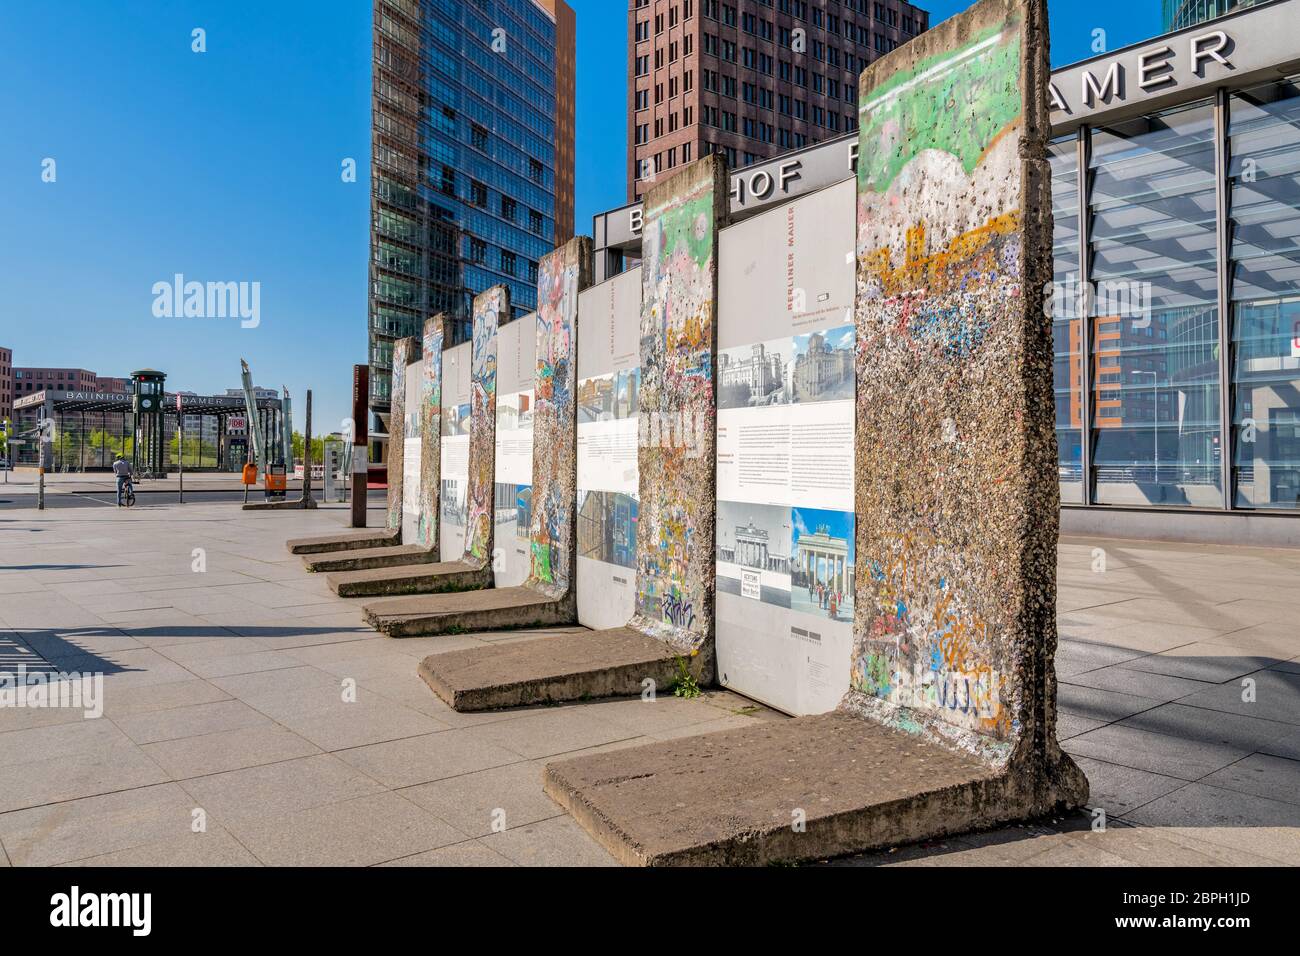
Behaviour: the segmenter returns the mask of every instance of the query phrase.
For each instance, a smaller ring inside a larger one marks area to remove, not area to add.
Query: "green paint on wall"
[[[694,198],[665,209],[661,222],[665,256],[670,257],[684,245],[687,256],[702,268],[712,255],[712,231],[708,225],[712,212],[712,199],[710,194],[700,198]],[[705,225],[702,230],[699,226],[702,218]]]
[[[1018,22],[1014,21],[986,30],[960,49],[925,58],[911,69],[894,74],[886,82],[864,93],[860,101],[859,191],[885,192],[906,164],[925,149],[943,150],[958,158],[969,176],[994,138],[1020,116],[1021,35]]]

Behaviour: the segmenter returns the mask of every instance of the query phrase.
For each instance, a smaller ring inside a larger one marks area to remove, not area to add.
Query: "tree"
[[[302,433],[296,430],[292,432],[291,441],[292,454],[295,460],[299,461],[303,459],[304,443],[304,437]],[[312,462],[317,464],[322,463],[324,459],[323,437],[316,436],[312,438],[311,453]]]

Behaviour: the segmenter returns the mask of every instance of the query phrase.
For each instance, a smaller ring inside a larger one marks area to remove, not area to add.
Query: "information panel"
[[[594,629],[624,626],[635,613],[636,532],[638,515],[638,468],[637,455],[641,271],[638,267],[580,293],[578,314],[577,469],[577,601],[579,622]]]
[[[471,343],[466,342],[444,351],[441,424],[441,441],[442,445],[439,538],[440,554],[444,560],[456,560],[464,553],[467,516],[468,460],[469,440]]]
[[[498,332],[497,393],[495,442],[495,480],[494,583],[496,587],[518,586],[527,578],[530,564],[530,536],[532,477],[534,381],[536,373],[536,312],[500,326]]]
[[[815,714],[833,710],[848,689],[854,598],[854,199],[854,183],[849,180],[721,231],[719,281],[716,572],[716,629],[719,679],[722,684],[791,714]]]
[[[422,446],[420,422],[424,371],[424,361],[408,364],[405,377],[405,402],[403,418],[404,438],[402,446],[402,541],[411,544],[417,543],[421,500],[421,454]]]

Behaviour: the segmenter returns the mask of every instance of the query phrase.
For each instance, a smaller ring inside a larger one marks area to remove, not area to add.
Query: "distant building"
[[[12,349],[0,347],[0,420],[12,420],[14,393],[14,383],[12,363]]]
[[[857,128],[857,80],[866,65],[928,29],[929,13],[903,0],[820,3],[801,0],[741,4],[719,0],[628,0],[628,101],[627,200],[638,201],[651,181],[712,153],[723,153],[732,170],[786,152],[840,136]]]
[[[79,390],[94,391],[98,390],[98,376],[93,372],[82,368],[54,367],[15,367],[13,371],[14,377],[14,399],[21,398],[47,389],[60,390]]]
[[[253,391],[255,400],[268,399],[276,399],[280,397],[280,393],[276,389],[254,386]],[[238,397],[242,397],[244,393],[242,387],[238,388],[228,388],[225,392],[225,396]]]

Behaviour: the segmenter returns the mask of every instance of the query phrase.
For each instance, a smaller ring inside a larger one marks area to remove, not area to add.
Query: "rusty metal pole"
[[[302,491],[303,507],[308,510],[316,507],[312,492],[312,389],[306,389],[304,449],[304,475],[302,485]]]
[[[352,411],[353,429],[351,524],[352,528],[366,528],[368,487],[367,479],[368,465],[368,432],[367,413],[368,391],[368,365],[354,365],[353,407]]]

